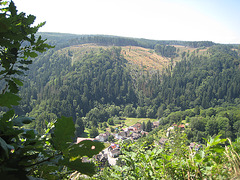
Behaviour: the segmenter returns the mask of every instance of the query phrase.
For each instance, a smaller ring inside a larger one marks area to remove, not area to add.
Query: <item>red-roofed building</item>
[[[136,124],[131,127],[135,127],[137,131],[138,130],[141,130],[141,123],[137,122]]]
[[[178,125],[179,128],[184,129],[185,129],[185,125],[183,124],[179,124],[181,125]],[[178,124],[173,124],[173,126],[177,127],[177,125]]]
[[[128,126],[128,130],[133,132],[137,131],[137,128],[132,126],[130,126],[129,128]]]

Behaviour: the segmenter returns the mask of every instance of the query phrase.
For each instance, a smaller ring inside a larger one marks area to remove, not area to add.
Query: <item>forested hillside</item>
[[[80,121],[87,128],[98,127],[100,123],[105,122],[111,117],[115,116],[159,118],[168,116],[171,112],[197,107],[202,108],[206,108],[220,106],[225,103],[239,103],[239,91],[240,87],[239,80],[240,76],[239,65],[239,51],[237,46],[225,45],[215,45],[211,42],[189,42],[167,41],[155,41],[107,36],[84,36],[76,37],[73,35],[50,34],[46,34],[50,44],[56,45],[56,47],[37,57],[34,61],[26,77],[24,85],[21,89],[20,94],[23,98],[21,105],[15,109],[18,114],[29,114],[37,119],[34,126],[40,131],[45,127],[44,120],[51,121],[62,115],[73,117],[74,122]]]
[[[193,53],[182,58],[181,62],[178,62],[171,72],[170,71],[164,75],[162,84],[157,99],[159,105],[163,103],[167,105],[173,105],[179,107],[183,110],[183,109],[195,107],[200,106],[204,108],[213,107],[217,105],[220,105],[224,102],[234,102],[234,99],[238,101],[239,95],[240,82],[239,59],[238,52],[233,50],[232,51],[230,47],[218,45],[220,46],[214,46],[209,49],[207,56],[199,56]]]

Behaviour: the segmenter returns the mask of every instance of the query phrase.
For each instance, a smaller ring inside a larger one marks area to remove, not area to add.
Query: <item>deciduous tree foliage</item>
[[[3,108],[8,108],[4,114],[0,118],[0,175],[1,179],[28,179],[32,176],[49,179],[62,179],[65,173],[60,170],[67,169],[66,174],[74,170],[90,175],[95,174],[94,163],[82,163],[82,157],[85,156],[91,157],[101,151],[104,146],[100,143],[89,141],[84,141],[79,144],[73,144],[72,139],[74,136],[74,124],[71,118],[62,117],[58,119],[56,123],[47,123],[47,128],[44,135],[40,136],[34,129],[26,129],[25,125],[30,123],[35,119],[30,117],[20,116],[16,116],[12,107],[19,104],[20,98],[17,94],[19,91],[18,87],[23,85],[21,77],[33,61],[28,58],[34,58],[38,55],[37,53],[42,52],[51,47],[40,36],[36,39],[36,31],[45,24],[42,23],[35,27],[32,26],[36,16],[30,15],[26,16],[26,13],[18,13],[13,1],[0,1],[0,77],[1,90],[0,97],[0,106]]]
[[[185,138],[184,134],[177,134],[173,138],[168,140],[163,147],[148,145],[146,143],[140,144],[136,143],[130,144],[122,144],[122,154],[119,158],[119,161],[117,165],[110,168],[106,168],[93,179],[112,179],[110,180],[119,179],[222,179],[233,179],[239,177],[239,169],[240,161],[238,153],[239,153],[239,147],[236,142],[227,147],[226,144],[227,139],[221,139],[220,136],[205,138],[205,144],[197,151],[194,149],[190,149]]]

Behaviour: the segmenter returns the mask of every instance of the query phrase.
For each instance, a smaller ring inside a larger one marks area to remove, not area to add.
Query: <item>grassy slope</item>
[[[138,122],[143,123],[141,122],[145,122],[145,124],[150,120],[152,122],[157,121],[157,119],[143,118],[126,118],[125,123],[127,126],[131,126],[137,123]]]
[[[153,50],[140,47],[130,46],[124,46],[126,47],[122,47],[122,53],[126,60],[131,64],[138,65],[136,66],[142,67],[148,70],[154,69],[156,70],[160,70],[164,67],[165,67],[169,64],[170,60],[169,58],[163,57],[154,52]]]

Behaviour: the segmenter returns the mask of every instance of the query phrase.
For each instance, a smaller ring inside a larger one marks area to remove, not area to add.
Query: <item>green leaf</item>
[[[12,130],[13,124],[12,126],[12,122],[8,121],[14,116],[14,110],[12,110],[14,109],[10,110],[3,114],[3,115],[0,119],[0,133],[1,131],[4,132],[5,136],[8,132],[6,131]]]
[[[34,138],[35,138],[36,134],[36,132],[32,129],[24,129],[23,127],[22,131],[23,130],[22,136],[29,139]]]
[[[12,79],[17,85],[22,86],[23,86],[23,84],[21,80],[17,78],[12,78]]]
[[[5,121],[4,122],[9,121],[9,119],[11,119],[14,115],[14,110],[12,109],[3,114],[3,116],[1,118],[1,122]]]
[[[24,55],[28,57],[34,58],[38,56],[38,54],[37,53],[28,51],[29,52],[24,52]]]
[[[70,152],[70,157],[85,156],[92,157],[92,156],[97,154],[103,150],[105,146],[104,145],[104,144],[100,142],[96,142],[89,140],[84,140],[77,144],[74,144],[71,148],[69,152]]]
[[[31,180],[44,180],[49,179],[53,180],[58,178],[57,177],[55,173],[59,171],[59,167],[58,166],[54,166],[49,164],[45,164],[38,167],[37,175],[38,173],[41,177],[41,179],[39,178],[29,177],[28,175],[28,179]]]
[[[34,15],[28,15],[27,20],[27,22],[29,25],[33,24],[36,18]]]
[[[11,80],[9,80],[8,83],[10,92],[14,93],[18,93],[19,90],[15,82]]]
[[[8,156],[8,151],[7,144],[0,136],[0,146],[4,153],[7,158]]]
[[[47,22],[43,22],[39,23],[36,27],[37,28],[39,28],[45,25],[46,23]]]
[[[12,120],[14,126],[16,126],[20,127],[24,125],[24,124],[28,124],[32,122],[35,118],[22,116],[20,117],[18,117]]]
[[[18,61],[22,64],[23,64],[27,65],[32,64],[32,60],[22,60]]]
[[[13,105],[19,105],[19,100],[20,102],[21,98],[15,94],[14,94],[10,92],[6,92],[5,94],[0,94],[0,105],[1,107],[5,107],[12,108]]]
[[[205,156],[205,152],[203,151],[201,151],[197,153],[196,154],[194,157],[196,161],[201,162],[203,159],[204,161]]]
[[[12,16],[18,15],[17,14],[17,12],[16,7],[13,2],[14,1],[11,1],[9,6],[9,10],[10,10]]]
[[[95,174],[95,167],[94,163],[84,163],[83,164],[82,159],[77,159],[73,161],[69,161],[65,159],[65,160],[62,161],[62,163],[73,170],[75,170],[81,173],[91,176]]]
[[[0,2],[0,5],[7,5],[8,2],[6,1],[2,1],[4,2]]]
[[[217,145],[213,148],[212,148],[214,152],[221,153],[226,149],[220,146],[221,145]]]
[[[25,71],[29,70],[29,68],[27,67],[22,66],[18,66],[18,68]]]
[[[65,151],[69,146],[69,143],[72,143],[72,138],[74,137],[74,133],[75,129],[73,121],[71,117],[68,118],[63,116],[59,119],[57,119],[57,121],[55,125],[55,128],[52,140],[53,140],[54,145],[57,150]]]
[[[7,32],[8,28],[9,28],[8,23],[4,22],[4,20],[0,20],[3,22],[0,22],[0,32],[3,33]],[[5,19],[5,21],[6,21],[6,20]]]
[[[4,141],[5,140],[0,137],[0,146],[4,153],[7,158],[9,157],[8,151],[11,149],[14,149],[14,147],[10,145],[9,145]]]

